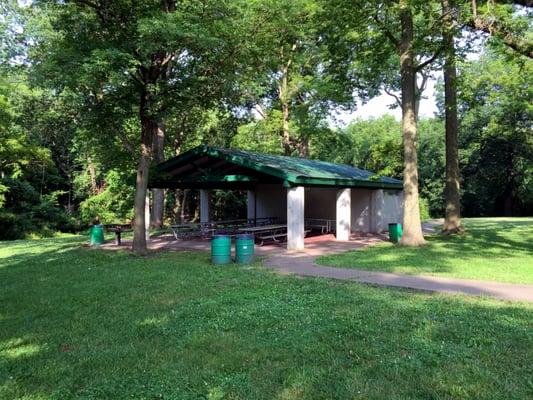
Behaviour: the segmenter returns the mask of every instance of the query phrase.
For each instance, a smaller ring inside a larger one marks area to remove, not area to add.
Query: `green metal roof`
[[[169,183],[173,181],[183,187],[194,182],[199,186],[203,182],[262,182],[261,177],[271,177],[281,181],[286,186],[324,186],[347,187],[362,187],[392,189],[400,190],[404,187],[401,180],[385,177],[376,177],[374,173],[351,166],[301,158],[268,154],[239,150],[200,146],[158,165],[155,176],[151,181],[151,187],[163,186],[165,181]],[[224,175],[221,164],[230,165],[232,169],[241,168],[238,174]],[[184,166],[188,165],[196,166],[194,174]],[[204,164],[198,165],[202,159]]]

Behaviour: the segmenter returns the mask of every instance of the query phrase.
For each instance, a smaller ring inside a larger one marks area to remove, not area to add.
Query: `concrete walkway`
[[[310,255],[308,251],[297,253],[283,253],[269,257],[263,265],[282,274],[295,274],[301,276],[330,278],[371,284],[420,290],[425,291],[484,296],[489,296],[504,300],[533,302],[533,285],[511,284],[488,281],[446,278],[429,276],[409,275],[354,269],[329,267],[317,265],[315,261],[319,248],[314,248]],[[328,249],[330,254],[335,251]]]
[[[445,293],[489,296],[504,300],[533,302],[533,285],[510,284],[496,282],[414,275],[405,275],[382,272],[321,266],[314,262],[319,255],[338,253],[363,248],[386,240],[386,236],[374,235],[366,235],[354,237],[349,241],[336,241],[332,235],[305,238],[305,250],[301,252],[289,252],[282,246],[256,246],[256,254],[265,258],[264,266],[279,273],[313,277],[320,277],[346,280],[363,283]],[[168,236],[149,239],[149,248],[153,250],[194,251],[209,251],[210,242],[206,240],[177,241]],[[125,240],[123,246],[118,247],[111,243],[106,244],[101,248],[110,249],[126,249],[131,248],[131,241]]]

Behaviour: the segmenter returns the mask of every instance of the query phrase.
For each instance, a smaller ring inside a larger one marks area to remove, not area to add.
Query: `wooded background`
[[[91,223],[98,216],[103,223],[129,222],[144,204],[144,189],[152,165],[201,144],[297,156],[353,165],[402,180],[407,172],[414,193],[419,193],[421,219],[446,216],[451,222],[460,205],[462,216],[532,215],[533,208],[533,87],[531,1],[477,1],[235,0],[171,1],[97,0],[20,2],[9,0],[0,3],[0,239],[19,239],[29,234],[46,235],[58,231],[76,231]],[[153,194],[152,227],[198,218],[196,192],[176,190]],[[385,91],[391,95],[391,104],[404,110],[402,123],[389,116],[356,120],[343,128],[335,128],[332,122],[338,110],[353,111],[357,105]],[[215,218],[242,217],[245,199],[243,193],[215,191]],[[416,118],[428,79],[437,79],[438,114],[430,118]]]

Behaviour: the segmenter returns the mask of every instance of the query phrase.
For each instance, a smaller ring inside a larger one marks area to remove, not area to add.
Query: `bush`
[[[23,239],[26,235],[26,233],[30,231],[31,227],[31,223],[30,222],[25,214],[16,214],[4,211],[0,211],[0,240],[12,240]]]
[[[97,216],[102,223],[113,223],[129,221],[133,218],[134,187],[128,181],[128,175],[114,171],[109,171],[105,180],[106,184],[105,189],[101,192],[88,198],[80,203],[80,214],[81,220],[85,223],[91,223]]]
[[[422,221],[430,219],[431,217],[429,209],[429,203],[427,199],[420,196],[419,201],[420,213],[420,217]]]

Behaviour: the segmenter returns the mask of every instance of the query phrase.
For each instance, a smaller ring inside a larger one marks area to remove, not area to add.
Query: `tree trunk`
[[[92,196],[93,195],[98,193],[98,188],[96,178],[96,169],[91,157],[88,157],[88,170],[90,178],[91,192]]]
[[[159,229],[163,226],[164,210],[164,203],[165,193],[163,189],[152,189],[152,206],[150,226],[153,228]],[[153,142],[152,146],[153,152],[153,158],[156,163],[160,163],[164,161],[164,148],[165,132],[163,124],[159,123],[156,128],[156,132],[153,138]]]
[[[289,107],[288,84],[288,65],[284,67],[282,73],[283,73],[282,78],[279,89],[279,99],[281,104],[282,118],[282,140],[283,150],[285,155],[290,155],[291,153],[290,135],[289,126]]]
[[[401,86],[402,94],[402,129],[404,152],[404,199],[403,234],[400,244],[407,246],[420,246],[425,244],[421,226],[419,205],[417,151],[417,124],[415,112],[416,92],[415,94],[416,78],[413,51],[413,20],[409,0],[400,0],[401,40],[399,45],[400,53]]]
[[[299,139],[298,149],[299,157],[305,158],[309,158],[309,140],[307,137],[303,137]]]
[[[515,154],[514,149],[511,145],[507,156],[506,167],[506,176],[507,180],[505,186],[504,193],[503,212],[504,216],[512,216],[514,212],[514,208],[515,176],[514,170],[515,158]]]
[[[444,64],[443,68],[445,97],[445,130],[446,152],[446,171],[445,194],[445,217],[443,233],[448,234],[459,233],[464,230],[461,224],[460,207],[460,177],[458,157],[458,125],[456,89],[456,70],[454,37],[453,0],[442,0],[443,26]]]
[[[135,198],[134,203],[134,220],[133,251],[139,255],[145,255],[147,252],[147,248],[145,226],[148,221],[145,221],[145,205],[149,173],[149,169],[151,160],[152,140],[154,133],[157,129],[157,125],[149,116],[149,109],[146,89],[141,94],[139,115],[141,124],[141,151],[137,170]]]

